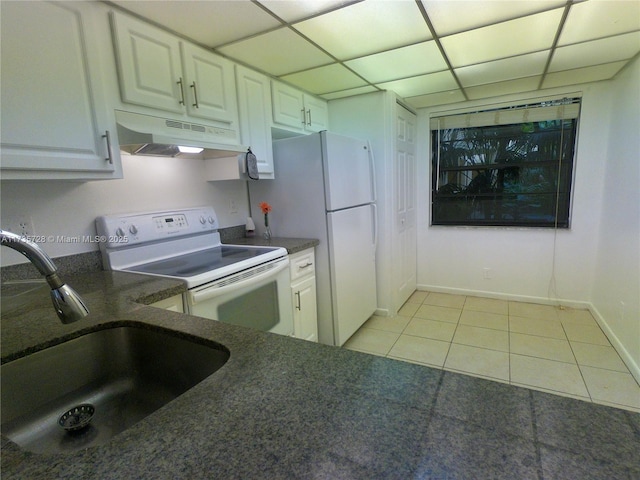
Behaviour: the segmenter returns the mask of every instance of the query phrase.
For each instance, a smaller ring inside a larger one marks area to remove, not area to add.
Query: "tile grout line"
[[[465,297],[465,301],[463,304],[463,306],[460,310],[460,314],[459,314],[457,322],[450,340],[448,349],[443,361],[442,369],[444,370],[445,368],[446,362],[450,353],[450,351],[452,347],[454,338],[460,324],[460,319],[462,315],[462,311],[464,310],[464,304],[466,300],[469,297]]]
[[[410,323],[413,318],[412,316],[409,321],[405,326],[399,334],[398,336],[389,349],[384,355],[385,358],[392,358],[388,356],[392,350],[404,333],[404,332]]]
[[[511,349],[512,351],[511,344],[511,316],[509,312],[509,308],[507,308],[507,312],[508,332],[508,355],[509,377],[509,384],[513,386],[512,379],[512,356]]]
[[[409,317],[410,319],[408,323],[404,326],[402,330],[399,334],[398,337],[393,343],[389,349],[389,350],[385,353],[384,358],[398,359],[402,357],[395,358],[397,357],[389,357],[389,355],[393,348],[397,343],[404,333],[411,322],[414,318],[415,316],[415,312]],[[422,306],[424,302],[420,302],[419,306]],[[409,300],[408,299],[403,306],[407,304]],[[409,361],[404,359],[403,359],[402,361]],[[424,298],[426,299],[429,296],[427,295],[428,296]],[[416,311],[417,313],[417,308]]]
[[[591,392],[585,378],[581,367],[575,354],[573,347],[565,329],[564,325],[560,320],[561,327],[565,335],[573,356],[575,360],[579,373],[584,385],[588,395],[589,395],[589,400],[593,403],[595,403],[592,396]]]

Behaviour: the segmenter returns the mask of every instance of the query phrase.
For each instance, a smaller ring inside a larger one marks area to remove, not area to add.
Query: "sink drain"
[[[90,404],[82,404],[72,408],[61,415],[58,421],[59,425],[69,432],[80,430],[88,426],[95,412],[95,407]]]

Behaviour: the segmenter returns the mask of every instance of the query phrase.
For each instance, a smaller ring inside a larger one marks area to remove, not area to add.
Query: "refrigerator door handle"
[[[374,228],[373,229],[373,242],[374,256],[377,249],[378,235],[378,223],[377,214],[378,216],[377,206],[374,202],[373,204],[371,204],[372,209],[373,221]]]
[[[367,147],[370,164],[371,177],[372,187],[373,198],[372,202],[377,202],[377,190],[376,173],[374,157],[372,148],[369,141],[367,141]]]

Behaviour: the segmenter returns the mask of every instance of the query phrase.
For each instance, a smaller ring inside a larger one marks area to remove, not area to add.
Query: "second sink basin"
[[[175,335],[168,331],[128,326],[122,326],[93,332],[7,363],[0,367],[1,385],[1,428],[3,434],[26,450],[38,453],[70,452],[106,442],[197,384],[223,366],[229,358],[229,352],[225,347],[212,343],[207,345]],[[57,423],[61,415],[80,404],[92,404],[96,411],[88,426],[78,431],[67,432]]]

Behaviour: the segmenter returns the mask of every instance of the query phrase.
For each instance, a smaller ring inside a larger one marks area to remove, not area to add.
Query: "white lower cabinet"
[[[150,304],[149,306],[177,312],[181,313],[185,313],[184,310],[182,295],[179,294],[157,302]]]
[[[291,255],[290,260],[292,299],[294,318],[294,337],[314,342],[318,342],[317,309],[317,304],[315,270],[315,260],[314,251],[312,248]]]

